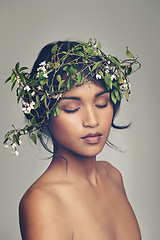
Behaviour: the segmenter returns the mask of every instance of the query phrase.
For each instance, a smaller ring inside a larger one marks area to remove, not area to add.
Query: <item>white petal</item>
[[[48,78],[48,75],[47,74],[43,74],[43,77]]]
[[[6,144],[5,143],[4,149],[9,149],[9,146]]]
[[[46,66],[46,62],[44,61],[40,63],[39,66]]]
[[[12,148],[16,148],[16,143],[13,143],[12,146]]]
[[[19,154],[20,153],[16,150],[15,149],[14,153],[17,157]]]

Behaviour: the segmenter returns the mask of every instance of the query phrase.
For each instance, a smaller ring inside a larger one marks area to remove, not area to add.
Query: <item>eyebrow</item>
[[[70,96],[68,97],[62,97],[61,101],[62,100],[75,100],[79,101],[82,99],[79,97],[74,96]],[[110,91],[106,90],[104,91],[103,91],[99,93],[96,94],[95,97],[96,98],[104,94],[109,92]]]

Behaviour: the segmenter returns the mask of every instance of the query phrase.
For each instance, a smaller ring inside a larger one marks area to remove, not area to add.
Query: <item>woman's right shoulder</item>
[[[20,226],[22,237],[22,239],[31,240],[40,239],[38,240],[49,239],[62,239],[60,234],[61,230],[61,226],[57,224],[62,218],[63,213],[61,204],[56,194],[55,194],[53,190],[52,193],[45,188],[40,186],[36,186],[32,185],[26,192],[22,198],[19,205],[19,214]]]

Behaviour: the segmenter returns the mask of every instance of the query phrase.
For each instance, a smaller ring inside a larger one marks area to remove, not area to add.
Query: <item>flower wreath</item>
[[[13,126],[13,129],[5,134],[4,146],[5,150],[9,148],[7,143],[10,139],[11,145],[14,149],[14,154],[18,156],[17,146],[22,144],[20,137],[23,135],[29,134],[30,137],[35,144],[37,143],[37,137],[41,137],[41,128],[46,121],[48,120],[51,113],[55,116],[59,115],[60,111],[58,104],[61,99],[64,92],[69,90],[74,86],[86,84],[88,76],[94,77],[98,80],[103,80],[107,88],[110,92],[113,104],[120,100],[120,91],[125,95],[127,102],[131,90],[130,83],[128,79],[128,76],[140,68],[141,65],[127,47],[126,54],[128,58],[125,60],[120,60],[111,55],[107,55],[101,51],[101,43],[91,39],[87,43],[83,42],[79,43],[67,51],[60,51],[62,46],[59,47],[56,43],[51,50],[52,57],[50,62],[44,61],[40,63],[36,74],[31,78],[30,74],[26,72],[27,67],[20,67],[18,62],[12,71],[11,76],[4,83],[11,82],[11,91],[17,86],[16,92],[17,96],[17,104],[21,99],[22,107],[22,111],[29,116],[31,122],[19,130]],[[87,67],[88,71],[84,79],[83,74]],[[52,79],[49,83],[49,76],[52,72]],[[56,78],[58,83],[57,88],[54,84]],[[80,63],[82,66],[80,70],[77,70]],[[39,111],[39,110],[43,104],[43,111]],[[63,69],[63,76],[60,72],[60,69]],[[132,66],[139,65],[134,69]],[[64,72],[66,77],[63,80]]]

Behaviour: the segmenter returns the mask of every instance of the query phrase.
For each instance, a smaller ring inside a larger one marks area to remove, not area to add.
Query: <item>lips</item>
[[[90,133],[83,137],[81,138],[87,143],[97,143],[101,140],[102,134],[98,132],[94,132],[96,133]]]

